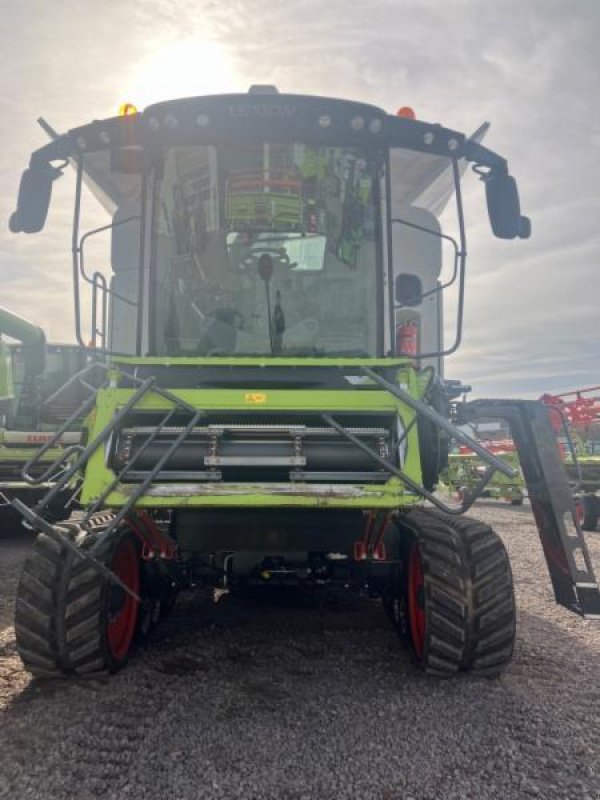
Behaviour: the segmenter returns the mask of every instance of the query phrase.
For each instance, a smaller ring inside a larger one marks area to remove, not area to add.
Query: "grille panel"
[[[188,478],[198,480],[205,472],[207,480],[219,479],[225,482],[310,482],[353,481],[382,483],[389,478],[389,474],[370,456],[323,422],[319,414],[257,414],[251,417],[232,414],[208,415],[208,424],[194,427],[186,439],[163,466],[160,475],[161,482]],[[176,424],[166,428],[148,445],[147,440],[155,431],[150,415],[136,413],[113,438],[109,451],[109,465],[119,472],[126,469],[122,482],[136,482],[151,471],[184,427]],[[397,419],[390,414],[336,414],[336,419],[379,456],[394,460]]]

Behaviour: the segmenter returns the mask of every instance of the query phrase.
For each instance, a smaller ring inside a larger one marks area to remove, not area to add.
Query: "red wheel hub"
[[[583,524],[585,517],[585,510],[584,501],[578,498],[574,501],[575,515],[578,523],[581,525]]]
[[[410,552],[408,566],[407,604],[408,616],[411,638],[416,656],[421,660],[423,655],[426,623],[424,604],[424,584],[422,562],[418,547],[415,542]]]
[[[139,607],[138,601],[118,587],[113,587],[123,594],[119,597],[118,608],[109,610],[109,618],[107,626],[107,642],[111,655],[118,660],[123,659],[128,653],[135,631]],[[113,557],[111,569],[130,590],[139,595],[139,586],[140,582],[138,553],[134,543],[131,539],[125,538],[118,545]]]

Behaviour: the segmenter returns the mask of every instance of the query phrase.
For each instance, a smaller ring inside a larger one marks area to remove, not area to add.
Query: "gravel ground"
[[[518,641],[514,662],[501,679],[492,681],[465,676],[444,681],[427,678],[414,669],[376,602],[327,597],[315,602],[306,598],[250,605],[229,599],[212,608],[197,596],[183,597],[172,618],[117,676],[75,682],[34,683],[21,668],[10,627],[16,579],[29,542],[25,538],[5,535],[0,541],[0,700],[4,722],[0,727],[0,798],[186,800],[221,798],[284,800],[355,798],[362,800],[476,800],[488,798],[600,798],[600,623],[585,622],[555,605],[530,509],[480,502],[473,514],[493,524],[508,545],[514,570],[519,611]],[[591,544],[600,565],[600,535],[590,535]]]

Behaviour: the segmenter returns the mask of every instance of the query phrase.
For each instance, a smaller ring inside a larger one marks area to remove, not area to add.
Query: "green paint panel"
[[[173,366],[220,366],[224,365],[237,366],[279,367],[283,366],[306,367],[358,367],[362,366],[403,367],[410,365],[410,359],[400,358],[353,358],[309,357],[263,357],[255,356],[233,357],[179,357],[173,356],[157,357],[113,356],[111,360],[113,364],[139,365],[150,366],[154,365]]]
[[[309,391],[265,390],[259,387],[250,386],[242,390],[204,389],[192,389],[170,390],[172,394],[196,408],[210,410],[241,410],[252,412],[283,410],[300,412],[305,411],[385,411],[392,412],[401,408],[401,404],[391,395],[383,391],[372,390],[368,391],[321,390]],[[98,392],[97,409],[98,417],[104,417],[105,410],[111,414],[131,397],[131,389],[105,389]],[[171,405],[161,395],[148,393],[136,407],[140,409],[151,410],[169,409]],[[413,413],[406,409],[406,413]]]
[[[156,484],[136,505],[147,507],[231,507],[235,506],[349,508],[392,509],[420,504],[421,498],[406,492],[400,480],[394,477],[384,484],[344,485],[327,486],[313,483],[273,484],[231,484],[227,483],[201,484]],[[260,414],[269,411],[314,412],[377,412],[398,413],[407,428],[414,417],[414,412],[388,393],[380,390],[266,390],[249,386],[243,390],[207,389],[170,390],[173,394],[197,409],[247,412]],[[132,390],[109,388],[98,391],[96,413],[90,420],[90,441],[97,437],[132,394]],[[93,501],[114,480],[114,474],[105,464],[104,447],[93,452],[87,465],[81,499],[85,504]],[[415,482],[422,482],[417,433],[415,425],[409,432],[404,470]],[[128,363],[249,363],[249,359],[118,359]],[[138,409],[166,411],[172,407],[169,401],[156,394],[149,393],[138,405]],[[413,396],[420,396],[423,388],[417,381],[414,370],[406,367],[402,372],[402,381]],[[127,501],[127,491],[133,491],[134,484],[120,487],[107,498],[106,506],[121,506]],[[396,366],[398,361],[381,360],[376,363]],[[306,365],[309,359],[297,359],[299,364]],[[350,360],[346,359],[339,365],[348,366]],[[269,365],[283,360],[269,359]]]

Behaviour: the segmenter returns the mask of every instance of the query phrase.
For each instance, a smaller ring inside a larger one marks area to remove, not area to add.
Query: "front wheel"
[[[399,521],[401,569],[389,604],[392,618],[401,637],[409,649],[416,663],[426,672],[441,676],[450,676],[460,671],[469,671],[488,676],[498,675],[511,660],[515,640],[516,616],[512,576],[507,554],[501,540],[489,526],[467,517],[458,518],[435,511],[415,510],[408,513]]]
[[[125,664],[129,655],[138,623],[139,602],[120,586],[108,580],[89,562],[81,559],[57,539],[41,533],[34,542],[33,549],[24,565],[18,590],[15,623],[17,649],[26,669],[37,677],[55,677],[68,674],[86,674],[104,671],[115,672]],[[135,595],[140,592],[140,561],[138,541],[128,529],[117,530],[104,549],[102,560]],[[78,536],[78,545],[85,547],[75,526],[68,526],[65,535]]]

